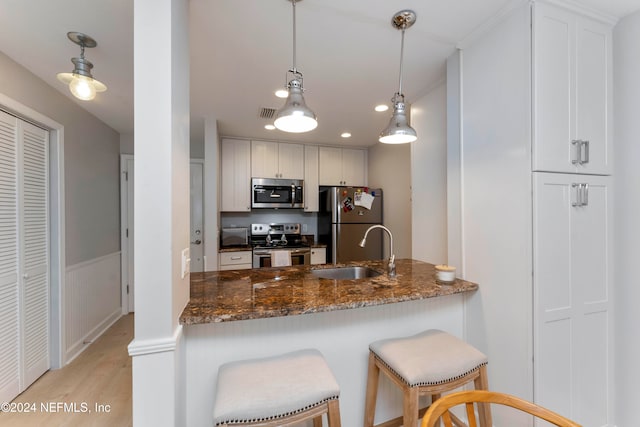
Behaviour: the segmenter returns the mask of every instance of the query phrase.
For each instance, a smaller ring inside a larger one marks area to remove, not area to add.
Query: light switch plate
[[[186,275],[190,273],[190,248],[186,248],[182,250],[181,257],[181,270],[182,272],[181,277],[185,279]]]

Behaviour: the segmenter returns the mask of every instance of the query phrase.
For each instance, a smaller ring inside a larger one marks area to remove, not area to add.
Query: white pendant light
[[[287,73],[287,81],[290,73],[293,77],[287,82],[288,95],[284,105],[276,114],[274,125],[280,130],[292,133],[299,133],[311,131],[317,127],[317,118],[314,112],[307,107],[303,95],[303,78],[302,73],[297,70],[296,65],[296,12],[295,7],[297,2],[302,0],[286,0],[292,2],[293,16],[293,66]]]
[[[84,57],[84,49],[97,46],[97,42],[89,36],[78,32],[68,32],[67,35],[70,40],[81,47],[81,56],[70,59],[74,65],[74,70],[70,73],[57,73],[58,80],[69,85],[70,92],[77,98],[83,100],[91,100],[95,98],[96,92],[101,92],[106,91],[107,86],[92,77],[91,71],[93,64]]]
[[[416,19],[416,13],[410,10],[403,10],[395,14],[392,19],[392,25],[397,29],[402,30],[399,81],[399,89],[393,96],[392,101],[394,108],[391,119],[388,125],[381,133],[379,137],[380,142],[388,144],[400,144],[414,142],[417,138],[416,131],[409,125],[406,115],[406,110],[402,88],[403,55],[404,45],[404,34],[406,29],[412,26]]]

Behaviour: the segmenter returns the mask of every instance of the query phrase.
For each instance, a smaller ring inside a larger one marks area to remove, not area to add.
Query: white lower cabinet
[[[322,247],[324,248],[312,248],[311,251],[311,256],[310,263],[313,265],[322,264],[326,264],[327,260],[326,259],[326,248]]]
[[[219,252],[219,271],[229,270],[252,269],[252,251],[235,251],[233,252]]]
[[[536,402],[588,426],[606,426],[611,417],[609,404],[612,395],[613,321],[611,292],[612,274],[611,240],[612,234],[611,177],[545,173],[534,173],[534,362],[534,390]]]

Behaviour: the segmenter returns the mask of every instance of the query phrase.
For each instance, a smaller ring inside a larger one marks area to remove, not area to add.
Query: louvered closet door
[[[21,389],[23,390],[49,369],[49,273],[48,262],[49,258],[48,191],[48,132],[28,123],[19,121],[18,129],[19,151],[19,159],[21,166],[19,170],[19,209],[20,221],[19,234],[20,256],[19,260],[20,272],[22,351]]]
[[[0,111],[0,402],[11,401],[19,392],[19,346],[18,293],[17,220],[17,118]]]

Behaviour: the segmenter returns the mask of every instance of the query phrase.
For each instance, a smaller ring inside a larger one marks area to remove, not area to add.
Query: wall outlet
[[[182,250],[181,255],[181,272],[182,270],[181,276],[184,280],[185,276],[190,273],[190,248],[186,248]]]

